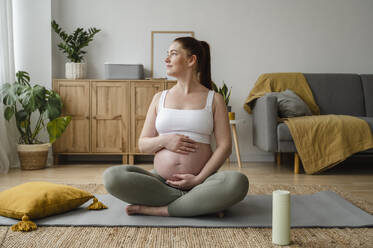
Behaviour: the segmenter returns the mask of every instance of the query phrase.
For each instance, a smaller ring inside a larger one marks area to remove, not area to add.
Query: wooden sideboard
[[[138,142],[148,109],[153,97],[156,93],[165,89],[172,88],[176,83],[175,81],[163,80],[89,80],[85,79],[81,80],[54,79],[52,88],[61,96],[63,104],[62,116],[70,115],[72,118],[71,122],[63,134],[53,145],[54,163],[58,164],[59,155],[122,155],[122,162],[125,164],[134,164],[134,155],[149,155],[139,151]]]

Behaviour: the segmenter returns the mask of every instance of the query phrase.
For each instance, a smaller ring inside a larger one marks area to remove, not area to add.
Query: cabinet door
[[[151,103],[153,96],[158,92],[163,90],[164,86],[164,81],[131,81],[131,146],[130,153],[140,153],[138,146],[138,140],[141,133],[148,109]]]
[[[176,86],[176,81],[167,80],[166,83],[166,89],[171,89],[175,84]]]
[[[54,82],[54,90],[57,91],[60,96],[63,103],[62,116],[71,116],[71,122],[63,134],[53,145],[54,152],[63,153],[83,153],[90,152],[90,122],[89,118],[90,108],[89,102],[90,102],[89,80],[58,80]]]
[[[129,81],[119,81],[115,82],[111,81],[93,81],[92,84],[92,152],[113,153],[124,153],[128,152],[129,144],[129,110],[130,98]]]

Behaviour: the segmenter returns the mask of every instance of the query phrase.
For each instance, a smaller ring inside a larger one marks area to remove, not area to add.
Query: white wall
[[[13,23],[14,45],[15,67],[16,71],[20,70],[29,72],[32,84],[37,83],[51,89],[52,69],[51,30],[50,26],[51,20],[51,0],[13,0]],[[49,140],[47,130],[42,130],[40,134],[41,140],[45,142]],[[48,165],[52,165],[52,152],[49,151]],[[36,123],[38,116],[32,115],[33,123]]]
[[[243,103],[258,76],[265,72],[333,72],[372,73],[373,65],[373,14],[373,1],[369,0],[312,0],[266,0],[262,1],[248,0],[203,0],[178,1],[174,0],[139,0],[135,1],[121,0],[52,0],[52,17],[65,29],[70,32],[79,27],[96,27],[102,29],[88,48],[88,78],[103,78],[104,62],[109,61],[123,63],[143,63],[146,69],[150,69],[151,30],[171,30],[194,31],[197,39],[206,40],[211,45],[213,80],[220,84],[223,80],[233,87],[231,103],[238,119],[247,119],[245,124],[239,125],[238,130],[241,153],[244,161],[273,160],[273,155],[258,151],[252,144],[251,118],[242,108]],[[64,77],[65,56],[56,49],[58,39],[53,32],[52,37],[53,77]],[[45,44],[48,50],[49,45]]]
[[[51,30],[50,26],[51,18],[51,0],[35,0],[31,1],[27,0],[13,0],[13,13],[14,21],[13,25],[14,31],[15,63],[16,71],[21,70],[29,72],[31,77],[31,81],[51,88],[52,71],[51,36]]]

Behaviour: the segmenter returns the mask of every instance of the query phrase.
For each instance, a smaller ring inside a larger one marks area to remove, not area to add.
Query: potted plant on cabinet
[[[228,88],[224,81],[223,80],[223,85],[222,87],[218,87],[213,81],[212,84],[212,88],[215,92],[219,93],[223,96],[225,103],[226,104],[229,115],[229,119],[231,120],[235,119],[234,112],[231,112],[231,106],[229,105],[230,95],[231,97],[231,92],[232,86],[229,90]]]
[[[4,114],[5,119],[9,121],[14,116],[17,129],[18,129],[20,136],[17,148],[22,169],[38,169],[45,168],[48,154],[48,149],[55,140],[60,137],[67,127],[71,120],[70,116],[61,117],[61,113],[63,105],[59,95],[55,91],[46,89],[45,87],[37,84],[30,85],[30,77],[28,73],[24,71],[18,71],[16,74],[16,80],[13,84],[7,83],[0,88],[0,94],[3,104],[5,105]],[[41,130],[46,128],[49,135],[49,143],[43,143],[38,136]],[[33,121],[37,117],[36,123]],[[35,116],[38,112],[39,116]]]
[[[58,47],[62,52],[67,54],[67,58],[71,61],[65,64],[65,77],[68,79],[81,79],[86,77],[86,73],[87,69],[86,62],[83,57],[84,53],[85,55],[87,51],[81,50],[85,47],[93,40],[94,35],[101,31],[101,30],[94,27],[90,28],[86,31],[82,28],[77,28],[73,33],[69,35],[53,20],[51,24],[53,29],[64,42],[59,43]]]

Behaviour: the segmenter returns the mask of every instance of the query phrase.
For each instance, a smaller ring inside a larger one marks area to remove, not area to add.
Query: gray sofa
[[[373,133],[373,74],[366,75],[350,74],[313,74],[304,74],[311,89],[316,102],[320,109],[320,114],[329,114],[350,115],[358,117],[367,121]],[[278,121],[278,114],[277,97],[266,95],[256,100],[252,106],[253,110],[253,139],[254,145],[264,151],[277,153],[276,158],[278,164],[281,164],[281,153],[294,153],[294,172],[299,173],[299,158],[289,129],[286,124]],[[373,148],[363,153],[373,153]]]

